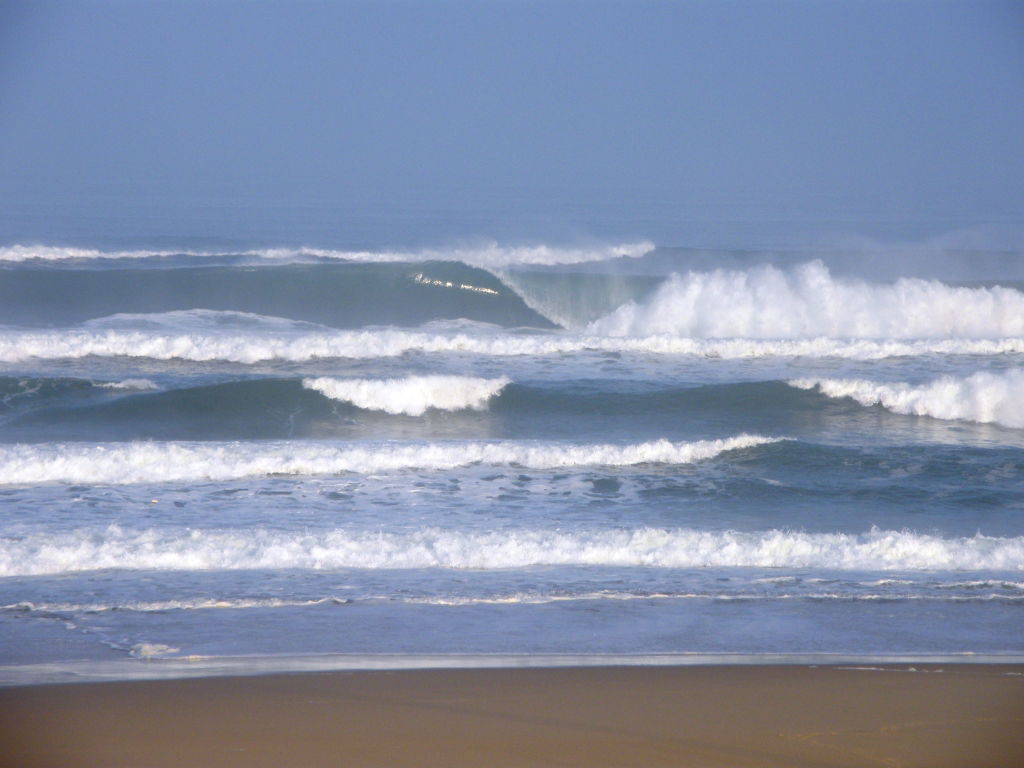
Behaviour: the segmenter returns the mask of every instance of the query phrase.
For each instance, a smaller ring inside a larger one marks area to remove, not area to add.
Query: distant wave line
[[[507,246],[492,242],[474,245],[404,251],[400,250],[351,250],[310,247],[282,247],[233,251],[185,250],[156,250],[146,249],[115,251],[75,247],[18,244],[0,247],[0,262],[62,261],[113,260],[184,257],[212,258],[249,258],[276,264],[314,259],[376,263],[391,262],[455,261],[478,267],[495,268],[516,264],[549,265],[584,263],[622,257],[637,258],[653,250],[655,246],[651,241],[574,247],[546,245]]]

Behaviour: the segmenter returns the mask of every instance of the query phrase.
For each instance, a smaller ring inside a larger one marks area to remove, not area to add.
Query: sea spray
[[[1007,287],[970,288],[949,286],[936,280],[902,278],[888,285],[833,277],[822,261],[813,261],[788,270],[766,265],[748,270],[720,270],[671,275],[645,302],[630,301],[587,327],[589,333],[614,336],[640,336],[659,334],[708,339],[717,338],[788,339],[813,337],[883,339],[994,338],[1024,336],[1024,293]]]

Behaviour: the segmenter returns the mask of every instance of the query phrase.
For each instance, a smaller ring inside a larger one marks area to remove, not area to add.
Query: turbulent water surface
[[[754,251],[713,255],[629,243],[598,248],[500,247],[422,251],[275,249],[240,252],[115,251],[21,245],[0,248],[0,629],[3,663],[150,657],[348,653],[1023,653],[1024,621],[1024,291],[1013,280],[944,281],[919,268],[885,281],[837,267],[826,254],[782,258]]]

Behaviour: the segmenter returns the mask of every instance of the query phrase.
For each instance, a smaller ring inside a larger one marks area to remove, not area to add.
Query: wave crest
[[[326,377],[304,379],[302,383],[305,388],[314,390],[332,399],[350,403],[362,409],[383,411],[392,414],[419,416],[431,409],[452,411],[466,409],[482,410],[488,401],[511,382],[508,378],[489,379],[460,376],[431,375],[427,376],[414,376],[398,379],[341,379]]]
[[[787,382],[792,386],[804,389],[817,389],[829,397],[838,398],[849,397],[866,406],[880,405],[898,414],[928,416],[940,419],[993,423],[1013,428],[1024,428],[1024,369],[1015,369],[1000,373],[980,372],[965,378],[946,376],[927,384],[917,386],[906,383],[885,383],[855,379],[800,379]]]
[[[0,542],[0,576],[53,574],[110,568],[160,570],[315,569],[357,568],[370,569],[441,568],[503,569],[547,565],[695,568],[709,567],[814,568],[837,570],[1019,570],[1024,569],[1024,537],[945,537],[911,532],[873,529],[863,534],[815,533],[775,530],[748,532],[652,528],[569,532],[529,529],[471,532],[429,528],[400,533],[334,531],[307,533],[258,530],[127,530],[114,525],[102,530],[28,536]]]
[[[950,286],[935,280],[902,278],[891,284],[876,284],[854,279],[835,279],[821,261],[813,261],[788,270],[765,266],[743,271],[721,270],[672,275],[645,302],[630,301],[589,325],[588,332],[614,336],[635,336],[661,334],[698,338],[792,339],[824,337],[878,339],[997,338],[1024,335],[1024,293],[1007,287],[971,288]]]
[[[5,484],[62,483],[114,484],[174,482],[205,480],[217,481],[264,475],[317,475],[343,473],[368,473],[414,469],[448,469],[476,464],[521,466],[536,469],[587,466],[627,466],[651,463],[684,464],[712,458],[721,453],[776,442],[776,438],[742,435],[731,438],[690,442],[656,441],[625,445],[506,442],[371,443],[341,444],[290,441],[234,443],[143,442],[85,445],[77,443],[23,444],[0,446],[0,477]]]
[[[996,339],[878,340],[838,340],[821,337],[806,339],[697,339],[667,335],[625,337],[567,334],[440,333],[397,329],[376,329],[314,333],[168,333],[140,330],[0,331],[0,362],[18,362],[34,359],[76,359],[88,356],[146,358],[159,360],[222,361],[250,364],[271,360],[298,361],[338,358],[364,359],[399,356],[409,352],[440,353],[464,353],[489,356],[548,356],[592,351],[741,359],[769,357],[830,357],[861,360],[930,355],[999,355],[1024,353],[1024,336]]]
[[[283,263],[316,260],[336,260],[374,263],[440,261],[456,261],[478,267],[497,268],[513,265],[561,265],[585,263],[623,257],[638,258],[655,249],[652,242],[638,242],[582,247],[565,247],[546,245],[508,246],[493,242],[465,246],[404,251],[341,250],[310,247],[253,249],[234,252],[155,250],[105,251],[87,248],[20,244],[0,247],[0,262],[112,260],[163,258],[178,256],[195,257],[212,260],[239,258],[256,262]]]

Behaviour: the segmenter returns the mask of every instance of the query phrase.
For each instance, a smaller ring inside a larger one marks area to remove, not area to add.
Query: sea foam
[[[159,389],[158,385],[149,379],[139,378],[131,378],[118,381],[98,383],[94,385],[100,388],[118,390],[130,390],[137,391],[154,390]]]
[[[880,405],[898,414],[926,416],[942,419],[994,423],[1013,428],[1024,428],[1024,369],[1014,369],[999,373],[980,372],[965,378],[946,376],[926,384],[886,383],[856,379],[800,379],[787,382],[792,386],[804,389],[817,389],[827,396],[835,398],[849,397],[866,406]]]
[[[935,280],[902,278],[889,285],[834,277],[820,260],[787,269],[763,266],[747,270],[720,270],[671,275],[645,302],[630,301],[587,326],[590,333],[615,336],[640,336],[659,334],[698,338],[791,339],[816,337],[882,339],[999,338],[1024,335],[1024,293],[1007,287],[968,288],[950,286]]]
[[[862,534],[822,533],[776,530],[748,532],[641,527],[615,530],[504,529],[480,533],[429,527],[405,532],[355,532],[342,529],[314,532],[284,532],[268,530],[128,529],[113,525],[105,528],[21,536],[0,541],[0,577],[66,573],[99,569],[202,570],[363,568],[368,569],[444,568],[499,569],[549,565],[689,568],[720,567],[898,571],[915,570],[1024,570],[1024,537],[944,537],[913,532],[874,529]]]
[[[511,381],[506,378],[491,379],[459,376],[429,375],[390,379],[342,379],[326,377],[303,379],[303,386],[319,392],[329,398],[351,403],[359,408],[397,414],[420,416],[431,408],[440,410],[483,409],[489,399],[499,393]]]
[[[488,356],[550,356],[594,351],[739,359],[771,357],[829,357],[864,360],[930,355],[983,355],[1024,354],[1024,336],[990,339],[840,340],[823,337],[803,339],[697,339],[666,334],[635,337],[617,337],[586,334],[534,334],[435,332],[421,330],[379,329],[327,332],[171,333],[149,330],[96,330],[73,329],[36,331],[0,330],[0,362],[19,362],[35,359],[75,359],[89,356],[147,358],[160,360],[223,361],[250,364],[269,360],[306,361],[315,359],[396,357],[413,351],[433,354],[464,353]]]
[[[306,441],[217,443],[213,442],[144,442],[95,444],[65,443],[0,445],[0,479],[7,484],[69,483],[112,484],[223,480],[262,475],[317,475],[341,473],[369,473],[415,469],[432,470],[456,468],[473,464],[512,465],[536,469],[588,466],[627,466],[650,463],[685,464],[712,458],[723,452],[760,446],[778,439],[741,434],[731,438],[690,442],[655,441],[625,445],[524,442],[336,443]]]

